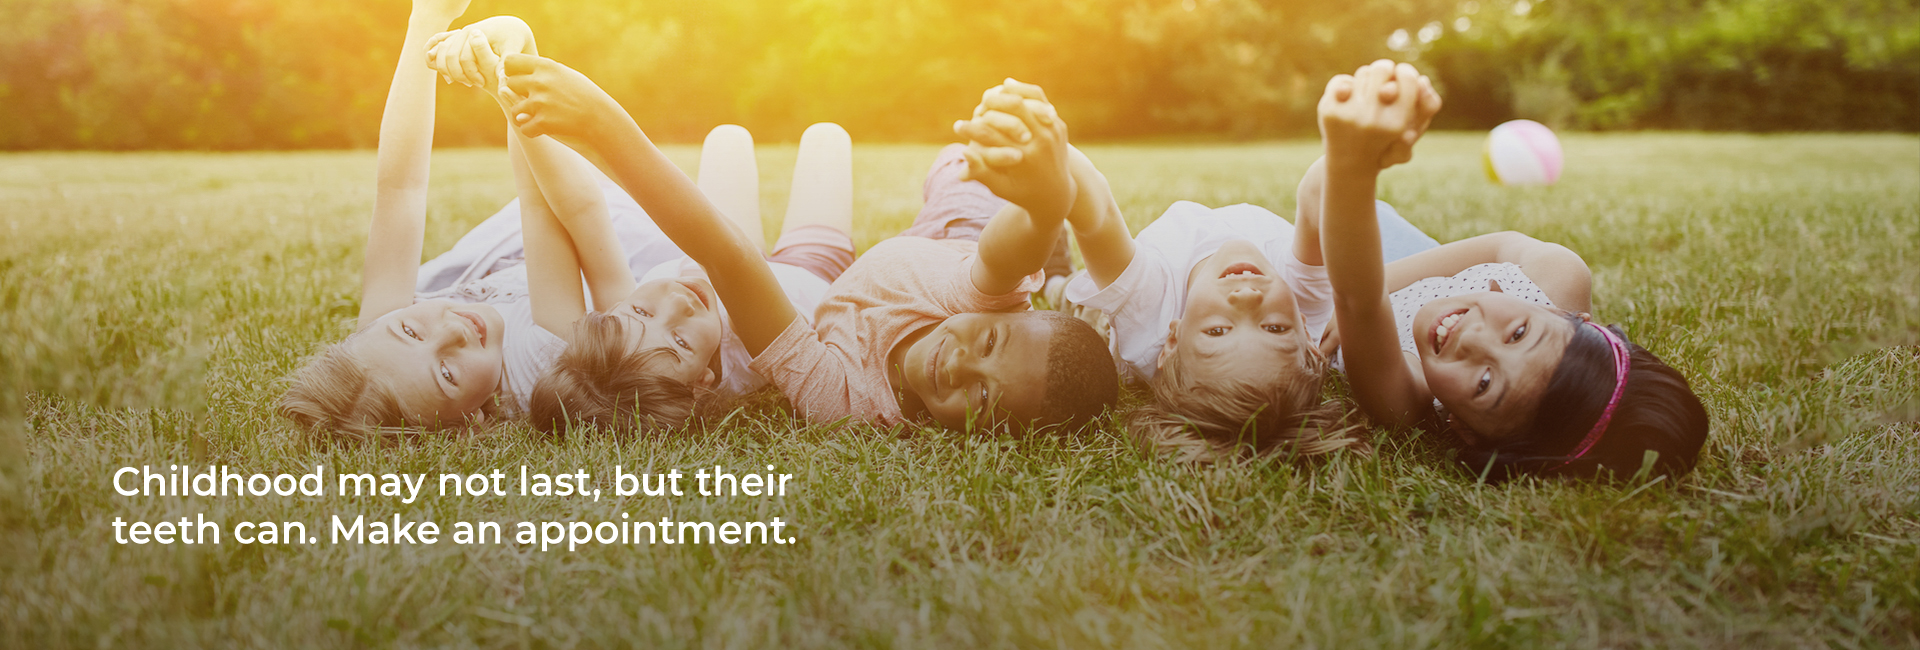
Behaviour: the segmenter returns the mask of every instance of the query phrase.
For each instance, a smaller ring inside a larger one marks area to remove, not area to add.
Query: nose
[[[1248,287],[1231,291],[1226,295],[1228,303],[1237,308],[1245,309],[1258,307],[1263,301],[1265,295],[1257,288]]]
[[[939,361],[939,371],[943,376],[943,384],[950,386],[960,386],[977,373],[977,366],[981,361],[966,342],[956,339],[950,343],[951,349],[946,352],[947,358]]]
[[[695,296],[688,293],[678,293],[678,315],[684,318],[697,314],[700,307],[699,299]]]
[[[472,329],[472,323],[463,316],[449,308],[444,313],[437,333],[442,349],[454,349],[467,347],[476,343]]]
[[[1464,317],[1455,336],[1459,336],[1459,343],[1456,347],[1456,357],[1477,362],[1488,356],[1489,348],[1484,335],[1490,327],[1483,318],[1476,318],[1468,323]]]

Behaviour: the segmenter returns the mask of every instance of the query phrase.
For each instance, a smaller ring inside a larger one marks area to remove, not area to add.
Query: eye
[[[1477,388],[1475,394],[1477,396],[1484,394],[1490,386],[1491,378],[1491,369],[1484,371],[1477,384]]]
[[[690,352],[694,350],[689,343],[688,343],[680,336],[676,333],[672,336],[676,344]]]
[[[443,378],[451,384],[457,387],[458,384],[450,370],[443,361],[439,367],[441,377]]]
[[[983,358],[991,355],[997,342],[997,331],[990,331],[982,355]]]
[[[404,323],[403,322],[400,326],[403,332],[408,336],[419,340],[424,341],[423,337],[416,333],[411,327]]]
[[[637,314],[643,317],[650,318],[654,315],[637,305],[633,305],[632,310]]]
[[[1517,342],[1523,339],[1527,330],[1527,325],[1524,323],[1512,333],[1507,341],[1509,343]]]
[[[1215,337],[1224,336],[1227,332],[1229,328],[1225,327],[1213,327],[1202,331],[1204,334]]]
[[[983,384],[978,387],[978,408],[985,409],[988,404],[988,388]]]
[[[1289,331],[1288,326],[1273,324],[1268,325],[1264,325],[1263,329],[1270,333],[1280,334]]]

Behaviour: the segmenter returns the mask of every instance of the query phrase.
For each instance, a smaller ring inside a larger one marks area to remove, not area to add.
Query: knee
[[[704,146],[708,147],[721,146],[736,146],[743,145],[751,148],[753,141],[750,132],[743,126],[731,124],[722,124],[712,129],[706,137]]]
[[[832,145],[850,147],[851,143],[850,135],[840,125],[829,122],[821,122],[809,126],[803,133],[801,141],[803,147],[810,146]]]

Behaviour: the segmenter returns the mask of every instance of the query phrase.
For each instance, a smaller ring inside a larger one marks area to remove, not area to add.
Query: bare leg
[[[757,165],[754,156],[752,136],[745,128],[737,125],[721,125],[714,128],[705,139],[700,159],[697,181],[698,187],[719,210],[753,242],[764,250],[765,242],[761,220]]]
[[[809,127],[803,134],[793,177],[789,203],[782,228],[783,234],[803,226],[814,225],[825,226],[844,233],[851,233],[852,200],[851,140],[846,131],[835,123],[818,123]]]

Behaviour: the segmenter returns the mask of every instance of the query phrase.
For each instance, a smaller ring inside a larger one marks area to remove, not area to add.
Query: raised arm
[[[1341,332],[1346,364],[1356,400],[1374,421],[1403,425],[1417,422],[1432,410],[1420,396],[1424,393],[1398,344],[1398,335],[1388,295],[1374,202],[1378,174],[1388,160],[1387,153],[1412,121],[1418,94],[1405,92],[1390,102],[1380,101],[1379,86],[1397,78],[1412,83],[1418,76],[1411,66],[1382,61],[1360,69],[1351,80],[1335,78],[1319,103],[1319,120],[1326,149],[1321,239],[1326,264],[1335,292],[1335,309]],[[1337,91],[1342,83],[1353,84],[1343,100]]]
[[[1022,141],[1009,145],[1018,152],[1017,158],[990,165],[981,146],[971,144],[966,153],[969,177],[984,184],[998,196],[1011,202],[982,230],[978,256],[970,273],[975,288],[988,295],[1002,295],[1015,289],[1024,278],[1042,269],[1056,242],[1062,221],[1068,217],[1076,198],[1075,178],[1070,170],[1067,128],[1038,87],[1008,79],[1002,86],[988,92],[981,104],[987,109],[973,119],[956,123],[956,131],[964,133],[991,128],[993,122],[1007,123],[998,128],[1009,129],[1017,122],[1028,134]],[[1020,92],[1003,89],[1018,87]]]
[[[1320,229],[1327,172],[1327,158],[1323,156],[1310,165],[1300,182],[1296,194],[1296,231],[1292,249],[1295,258],[1308,265],[1325,266]],[[1413,116],[1399,140],[1393,143],[1379,161],[1382,168],[1409,162],[1413,156],[1413,146],[1424,133],[1434,117],[1442,107],[1442,101],[1427,77],[1421,76],[1411,87],[1417,94]],[[1351,77],[1341,75],[1329,83],[1328,91],[1338,103],[1348,101],[1353,90]],[[1403,86],[1396,80],[1379,85],[1376,95],[1381,102],[1394,103]],[[1389,291],[1405,285],[1395,285],[1389,280]]]
[[[761,254],[759,243],[748,240],[700,191],[697,185],[656,147],[620,105],[585,76],[550,59],[518,54],[505,58],[508,88],[525,98],[510,110],[522,135],[554,135],[594,162],[642,206],[666,235],[710,273],[716,291],[727,307],[734,330],[751,354],[758,355],[797,318],[797,313]]]
[[[605,309],[628,296],[636,285],[611,221],[610,212],[591,163],[552,137],[528,137],[509,127],[517,174],[524,169],[533,184],[520,186],[524,223],[527,209],[538,210],[543,217],[557,221],[563,237],[551,240],[544,237],[527,240],[529,271],[537,320],[558,334],[585,313],[566,297],[579,294],[580,275],[584,275],[595,308]],[[511,107],[521,99],[498,85],[503,55],[535,53],[535,41],[527,24],[512,16],[496,16],[467,26],[439,42],[428,55],[432,67],[454,81],[487,89],[511,122]],[[556,301],[542,301],[543,295],[563,297]],[[548,256],[536,247],[555,247]],[[548,321],[558,322],[562,327],[556,330]]]
[[[429,37],[443,30],[466,9],[466,0],[419,0],[414,3],[401,53],[383,112],[378,139],[375,203],[366,244],[358,327],[364,327],[386,313],[412,304],[424,238],[428,177],[435,109],[434,72],[421,63]]]
[[[1077,192],[1068,220],[1089,274],[1097,287],[1103,289],[1119,278],[1133,260],[1136,249],[1135,242],[1106,178],[1080,150],[1070,147],[1070,166]]]

